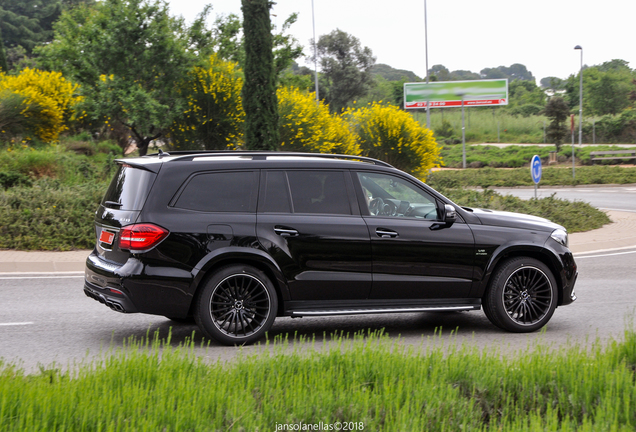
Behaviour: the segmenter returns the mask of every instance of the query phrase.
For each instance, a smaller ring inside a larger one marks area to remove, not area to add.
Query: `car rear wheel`
[[[207,336],[227,345],[240,344],[249,344],[261,338],[271,327],[276,316],[278,304],[275,290],[270,280],[259,270],[249,265],[234,265],[220,268],[207,282],[197,300],[196,305],[195,319],[198,325]]]
[[[484,312],[491,322],[498,327],[513,332],[530,332],[540,329],[549,321],[555,311],[558,298],[557,285],[553,275],[547,266],[538,260],[526,257],[519,257],[504,261],[495,272],[483,300]]]

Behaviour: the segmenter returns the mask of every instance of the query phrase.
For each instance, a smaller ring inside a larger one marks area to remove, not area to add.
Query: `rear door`
[[[474,240],[472,232],[466,223],[458,221],[449,227],[441,223],[442,203],[424,189],[407,179],[393,174],[372,172],[358,172],[356,177],[359,181],[357,187],[362,196],[360,203],[371,240],[373,259],[373,283],[370,299],[435,299],[468,297],[472,283],[474,260]]]
[[[257,220],[257,235],[262,246],[276,261],[287,280],[292,300],[303,300],[307,301],[367,299],[371,288],[371,249],[367,227],[360,215],[349,171],[343,170],[264,170],[262,174]]]

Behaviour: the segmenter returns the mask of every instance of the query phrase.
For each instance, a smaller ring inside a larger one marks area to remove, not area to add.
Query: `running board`
[[[423,312],[457,311],[480,310],[480,305],[463,305],[461,306],[427,306],[415,307],[393,308],[359,308],[343,309],[321,310],[314,309],[310,310],[289,310],[286,315],[293,317],[310,316],[323,316],[346,315],[369,314],[396,313]]]

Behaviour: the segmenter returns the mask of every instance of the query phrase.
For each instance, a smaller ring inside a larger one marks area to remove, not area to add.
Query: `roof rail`
[[[365,162],[380,166],[393,168],[393,166],[383,161],[369,157],[361,156],[337,154],[307,153],[301,152],[256,151],[226,150],[212,150],[202,151],[187,150],[183,151],[170,151],[169,155],[173,157],[173,159],[190,160],[196,156],[226,156],[230,155],[235,156],[251,156],[257,159],[265,159],[269,156],[281,157],[308,157],[330,159],[338,159]],[[147,155],[147,157],[157,156],[161,157],[169,154],[164,152],[159,152]]]

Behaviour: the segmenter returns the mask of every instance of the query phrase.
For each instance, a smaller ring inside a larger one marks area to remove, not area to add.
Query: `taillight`
[[[151,224],[134,224],[121,228],[120,233],[119,245],[120,249],[130,250],[132,252],[143,252],[151,249],[160,243],[170,232],[161,227]]]

